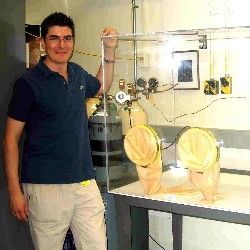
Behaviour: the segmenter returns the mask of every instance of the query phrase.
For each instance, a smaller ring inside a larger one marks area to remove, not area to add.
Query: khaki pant
[[[36,250],[62,250],[64,241],[68,228],[70,227],[74,237],[75,244],[77,249],[95,250],[103,250],[107,249],[106,245],[106,228],[104,218],[104,205],[97,185],[95,180],[91,180],[89,186],[82,186],[81,183],[67,184],[23,184],[24,193],[28,200],[29,204],[29,222],[32,239]]]

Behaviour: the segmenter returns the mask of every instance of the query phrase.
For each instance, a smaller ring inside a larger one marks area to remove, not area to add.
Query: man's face
[[[49,28],[49,29],[45,39],[43,40],[44,44],[44,48],[46,53],[46,61],[50,63],[57,64],[63,64],[67,63],[67,62],[71,56],[73,50],[74,44],[74,40],[72,36],[72,31],[69,27],[65,26],[61,27],[62,26],[53,26]]]

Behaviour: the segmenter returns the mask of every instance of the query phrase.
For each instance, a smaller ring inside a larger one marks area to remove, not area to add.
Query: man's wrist
[[[104,58],[104,62],[110,64],[114,64],[115,63],[115,59],[110,59]]]

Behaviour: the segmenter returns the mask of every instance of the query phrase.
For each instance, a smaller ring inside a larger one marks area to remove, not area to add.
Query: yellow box
[[[226,77],[221,77],[220,80],[221,94],[232,94],[232,77],[228,77],[230,76]]]
[[[207,95],[217,95],[219,92],[219,81],[212,79],[208,80],[206,80],[204,84],[204,93]]]

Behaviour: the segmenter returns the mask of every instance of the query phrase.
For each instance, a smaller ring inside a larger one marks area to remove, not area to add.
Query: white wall
[[[55,0],[51,1],[47,0],[25,0],[26,6],[26,23],[29,24],[33,24],[40,25],[42,21],[45,17],[51,13],[56,12],[62,12],[67,13],[68,0]]]
[[[167,250],[173,249],[172,225],[172,217],[171,213],[163,213],[158,211],[150,210],[149,213],[149,226],[150,224],[149,231],[149,235],[154,239],[153,241],[150,237],[149,242],[149,250],[156,250],[161,249],[154,241],[154,240]]]
[[[193,217],[184,216],[183,221],[183,239],[182,237],[183,250],[214,250],[218,249],[223,250],[249,250],[250,239],[248,236],[250,232],[250,226],[223,222],[197,218]],[[164,213],[157,211],[150,210],[149,213],[149,225],[150,223],[149,233],[161,246],[168,250],[173,248],[172,226],[172,217],[170,213]],[[149,250],[155,250],[162,249],[151,239],[149,241]]]
[[[225,75],[225,48],[229,46],[229,55],[228,70],[233,79],[233,93],[230,97],[243,96],[249,99],[229,99],[225,101],[219,101],[206,110],[195,115],[188,115],[176,121],[175,125],[180,126],[192,126],[242,130],[245,129],[250,129],[249,113],[250,73],[247,69],[247,62],[250,55],[250,51],[248,48],[249,40],[243,39],[236,39],[228,41],[223,40],[217,41],[212,41],[211,46],[214,51],[214,69],[211,77],[209,72],[210,64],[210,60],[209,49],[199,51],[200,55],[199,71],[201,89],[198,91],[175,91],[175,117],[185,114],[190,114],[206,106],[216,99],[222,97],[229,97],[224,95],[208,96],[204,96],[203,91],[204,81],[214,77],[218,81],[220,77]],[[172,30],[202,29],[212,27],[236,26],[241,25],[250,25],[250,21],[247,15],[248,3],[245,1],[215,1],[187,0],[165,1],[149,1],[145,0],[142,5],[144,28],[149,32]],[[162,117],[158,111],[149,107],[148,102],[142,104],[146,105],[150,123],[160,125],[168,124]],[[152,62],[146,69],[148,74],[155,75],[160,79],[162,72],[166,72],[171,65],[165,64],[165,69],[161,67],[161,72],[157,72],[155,65],[160,64],[159,56],[152,60],[153,55],[149,52]],[[173,50],[183,50],[198,49],[198,42],[185,42],[185,44],[174,46]],[[162,96],[154,95],[155,101],[164,114],[167,114],[167,109],[171,108],[171,101],[166,109],[162,102]],[[165,98],[165,104],[169,100],[172,98]],[[193,105],[184,105],[191,101]],[[159,55],[163,52],[158,51]],[[209,40],[207,45],[210,46]],[[167,115],[168,118],[172,118]]]
[[[224,250],[248,250],[249,248],[250,240],[249,236],[250,230],[249,226],[223,222],[208,220],[190,217],[184,217],[183,224],[183,250],[213,250],[217,249]]]
[[[155,32],[173,30],[196,29],[202,29],[210,27],[218,27],[244,25],[249,25],[250,21],[247,15],[247,6],[246,1],[225,0],[217,1],[212,0],[208,1],[202,0],[179,0],[175,1],[157,0],[141,0],[137,1],[138,8],[137,13],[137,32]],[[113,26],[122,34],[132,33],[132,16],[131,1],[117,0],[101,1],[103,0],[83,1],[76,1],[68,0],[68,13],[74,18],[76,25],[76,40],[75,53],[72,60],[80,64],[93,74],[95,74],[99,66],[101,58],[101,44],[100,37],[102,29],[106,26]],[[227,44],[223,41],[212,42],[212,49],[216,50],[215,55],[214,71],[212,76],[210,76],[209,69],[210,65],[209,50],[200,50],[200,61],[199,65],[200,83],[201,89],[198,91],[180,91],[176,92],[174,116],[178,116],[186,113],[190,114],[209,104],[214,100],[223,96],[220,95],[214,96],[204,96],[203,91],[204,81],[213,78],[219,80],[220,77],[225,75],[224,64],[224,60],[225,46],[232,46],[229,55],[229,70],[230,74],[233,78],[233,96],[240,96],[249,97],[250,89],[250,71],[247,70],[248,64],[242,62],[247,61],[250,55],[250,51],[248,48],[248,40],[239,41],[235,40]],[[238,123],[250,115],[250,105],[249,98],[244,100],[234,99],[230,99],[226,101],[219,101],[206,110],[195,115],[189,115],[177,120],[175,125],[182,126],[193,126],[243,130],[250,128],[250,121]],[[117,91],[118,80],[123,77],[128,82],[133,81],[133,65],[131,61],[130,63],[121,64],[117,63],[115,72],[113,88],[110,93],[115,94]],[[147,110],[149,118],[149,123],[157,125],[174,125],[166,122],[158,110],[154,109],[147,101],[143,103]],[[156,69],[155,65],[160,63],[157,57],[155,60],[151,60],[149,66],[145,67],[143,72],[161,79],[161,72],[167,71],[164,68]],[[173,103],[169,103],[168,107],[164,108],[163,100],[171,100],[171,98],[162,98],[162,95],[154,95],[155,102],[159,104],[158,106],[168,117],[170,108]],[[195,46],[190,43],[183,46],[176,47],[176,50],[181,50],[198,49],[198,41]],[[192,99],[192,105],[183,105],[183,103],[189,103]],[[93,55],[84,55],[85,52]],[[169,68],[172,65],[165,65]],[[243,112],[238,112],[238,110],[243,110]]]
[[[115,28],[121,33],[132,32],[131,15],[131,7],[129,1],[119,0],[107,0],[77,1],[69,0],[68,10],[70,17],[71,15],[74,19],[76,27],[76,42],[75,51],[86,52],[94,55],[90,56],[85,55],[75,52],[72,60],[78,63],[82,66],[86,68],[90,73],[95,74],[97,71],[101,61],[101,37],[102,31],[106,26],[110,26]]]

